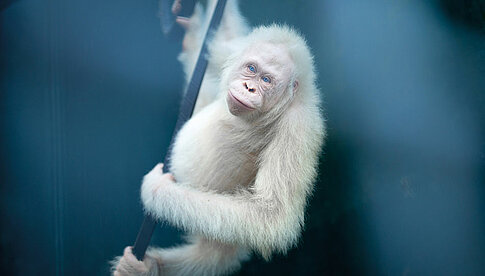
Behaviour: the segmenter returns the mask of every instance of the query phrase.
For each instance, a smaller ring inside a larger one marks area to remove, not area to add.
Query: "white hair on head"
[[[230,54],[225,52],[224,62],[219,64],[221,69],[219,87],[219,91],[226,91],[228,81],[232,78],[231,73],[239,64],[242,54],[251,46],[263,44],[271,44],[277,46],[281,46],[285,49],[293,63],[292,76],[287,88],[289,96],[281,100],[287,103],[277,106],[262,116],[257,119],[259,125],[266,125],[275,121],[284,111],[290,104],[300,105],[320,109],[320,94],[315,82],[316,76],[313,57],[304,37],[298,31],[291,27],[283,24],[272,24],[265,26],[260,26],[253,29],[248,35],[239,37],[233,40]],[[211,57],[217,57],[224,56],[221,46],[212,46]],[[294,88],[293,84],[297,84],[296,94]],[[221,44],[213,43],[217,45]]]
[[[315,74],[313,57],[307,45],[305,38],[296,30],[290,26],[278,24],[273,24],[268,26],[260,26],[255,28],[246,39],[246,43],[257,43],[266,42],[268,43],[284,45],[293,61],[295,66],[299,70],[295,70],[294,75],[295,79],[298,80],[300,89],[305,93],[316,93],[317,91],[314,81],[316,79]]]

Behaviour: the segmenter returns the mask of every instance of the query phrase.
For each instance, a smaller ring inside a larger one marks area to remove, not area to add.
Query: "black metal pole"
[[[220,23],[226,2],[226,0],[218,0],[207,31],[204,38],[204,42],[200,51],[196,65],[190,81],[187,87],[187,91],[181,105],[177,121],[170,144],[169,149],[164,159],[164,172],[170,171],[170,156],[175,139],[178,132],[184,124],[192,115],[198,94],[205,72],[208,62],[206,57],[208,52],[207,45],[208,37],[212,31],[216,30]],[[149,215],[146,215],[140,229],[133,247],[133,253],[137,258],[139,260],[143,260],[147,248],[149,244],[155,227],[157,223],[155,218]]]

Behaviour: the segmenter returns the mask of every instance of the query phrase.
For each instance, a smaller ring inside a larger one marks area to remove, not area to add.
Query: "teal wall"
[[[285,22],[302,31],[313,51],[328,124],[328,137],[321,161],[319,178],[308,209],[307,224],[298,248],[268,263],[256,257],[244,266],[239,275],[485,275],[485,207],[484,203],[485,151],[485,4],[481,1],[310,1],[242,1],[242,9],[252,25]],[[165,39],[160,31],[156,1],[119,0],[115,1],[18,0],[0,2],[0,254],[0,275],[107,275],[107,261],[120,254],[125,246],[133,243],[143,216],[139,196],[140,179],[165,153],[175,122],[183,81],[182,70],[176,59],[181,45]],[[169,246],[181,241],[178,231],[165,225],[156,230],[153,245]]]

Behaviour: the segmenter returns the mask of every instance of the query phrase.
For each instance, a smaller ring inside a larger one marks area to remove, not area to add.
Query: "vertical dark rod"
[[[178,132],[186,121],[192,116],[193,111],[201,84],[203,79],[206,68],[208,63],[207,58],[208,51],[207,46],[207,40],[212,31],[216,30],[220,23],[226,2],[226,0],[218,0],[208,28],[204,38],[204,42],[200,51],[196,65],[190,81],[187,87],[186,95],[183,100],[168,151],[164,159],[164,172],[170,171],[170,156],[175,138]],[[144,256],[149,244],[155,227],[157,223],[155,218],[149,215],[146,215],[140,229],[133,247],[133,253],[138,260],[143,260]]]

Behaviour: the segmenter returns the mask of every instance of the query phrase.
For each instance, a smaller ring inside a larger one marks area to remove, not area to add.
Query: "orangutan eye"
[[[269,77],[265,76],[264,77],[263,75],[262,80],[267,83],[271,83],[271,79]]]
[[[248,70],[254,73],[256,72],[256,69],[254,65],[248,65]]]

